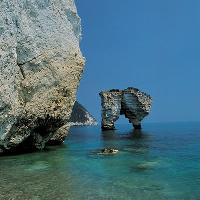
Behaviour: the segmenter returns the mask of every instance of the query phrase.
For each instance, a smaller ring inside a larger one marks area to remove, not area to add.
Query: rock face
[[[83,107],[80,103],[76,101],[73,108],[71,116],[69,120],[70,127],[71,126],[84,126],[97,125],[97,122],[95,118],[87,111],[85,107]]]
[[[0,151],[2,152],[14,149],[17,147],[25,147],[42,149],[50,138],[62,133],[62,141],[65,135],[66,125],[70,117],[71,113],[76,97],[76,91],[83,71],[84,61],[79,46],[79,42],[81,35],[81,31],[80,20],[73,0],[64,0],[60,1],[54,0],[22,0],[18,1],[12,0],[1,0],[0,3]]]
[[[115,128],[114,125],[115,121],[119,118],[120,115],[125,115],[126,118],[128,118],[130,123],[132,123],[134,128],[137,129],[141,129],[141,121],[142,121],[144,117],[148,115],[150,111],[152,102],[152,98],[147,94],[143,92],[142,92],[136,88],[129,87],[128,89],[122,90],[115,89],[107,91],[103,91],[100,93],[102,109],[102,129],[105,130],[111,130]]]
[[[69,132],[70,127],[73,126],[86,126],[97,125],[97,122],[95,118],[83,107],[80,103],[76,101],[73,107],[72,113],[70,118],[67,122],[66,125],[57,130],[56,134],[52,137],[48,143],[48,144],[55,145],[59,144],[63,142],[66,136]]]

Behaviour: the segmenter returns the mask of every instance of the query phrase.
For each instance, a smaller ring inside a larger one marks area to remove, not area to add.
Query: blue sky
[[[103,0],[76,0],[76,2],[79,14],[82,19],[83,37],[81,44],[82,51],[87,60],[84,74],[78,92],[78,100],[99,120],[101,119],[100,112],[100,100],[98,93],[102,90],[117,88],[122,89],[131,86],[136,87],[150,94],[154,99],[152,111],[146,120],[151,122],[180,121],[199,121],[200,105],[199,107],[200,95],[200,36],[200,0]]]

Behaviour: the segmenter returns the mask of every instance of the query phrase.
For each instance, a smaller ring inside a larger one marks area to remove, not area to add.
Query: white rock
[[[76,91],[83,71],[84,61],[79,46],[79,42],[81,35],[81,31],[80,20],[73,0],[22,0],[18,1],[14,0],[1,0],[0,3],[0,148],[4,150],[12,149],[22,143],[27,139],[32,147],[43,148],[45,144],[57,130],[65,126],[66,121],[69,119],[76,96]]]

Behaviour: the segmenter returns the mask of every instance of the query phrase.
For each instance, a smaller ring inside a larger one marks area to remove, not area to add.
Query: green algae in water
[[[92,199],[110,199],[119,200],[123,199],[146,200],[165,200],[200,199],[200,123],[176,123],[171,124],[150,124],[145,126],[141,134],[132,133],[130,126],[119,126],[117,131],[101,132],[99,127],[90,127],[72,128],[71,133],[63,146],[51,147],[46,151],[14,156],[0,157],[0,164],[1,175],[0,182],[0,199],[43,199],[75,200]],[[119,153],[112,156],[104,156],[96,154],[97,150],[109,147],[119,149]]]

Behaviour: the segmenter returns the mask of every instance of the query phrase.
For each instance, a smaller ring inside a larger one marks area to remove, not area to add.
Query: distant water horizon
[[[72,127],[69,135],[63,145],[55,147],[49,147],[44,151],[18,155],[0,157],[0,167],[1,171],[0,188],[0,199],[37,199],[82,200],[86,199],[111,200],[133,199],[136,200],[200,200],[200,122],[144,122],[142,131],[133,130],[130,124],[116,125],[117,130],[101,132],[100,126],[82,127]],[[100,155],[96,154],[103,148],[109,147],[118,149],[120,153],[110,156]]]
[[[196,120],[190,120],[192,121],[188,120],[183,121],[185,120],[177,121],[179,120],[175,121],[154,121],[144,120],[144,122],[142,122],[142,126],[143,128],[147,126],[145,125],[158,124],[169,124],[178,123],[176,124],[182,123],[180,124],[187,123],[199,123],[200,125],[200,120],[198,121],[199,120],[194,121]],[[116,126],[120,127],[121,126],[128,125],[132,126],[131,123],[128,122],[128,119],[126,123],[126,121],[120,122],[118,123],[117,121]],[[97,126],[100,126],[101,121],[100,123],[99,121]]]

